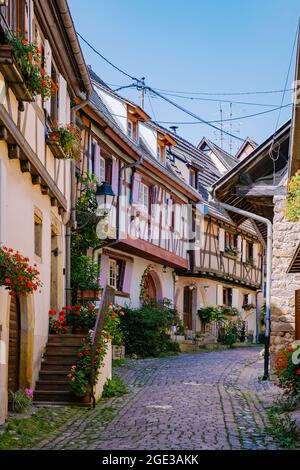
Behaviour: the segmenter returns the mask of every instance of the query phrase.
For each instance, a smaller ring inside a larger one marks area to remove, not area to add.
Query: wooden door
[[[19,382],[20,360],[20,312],[18,299],[15,297],[11,297],[10,311],[9,326],[9,339],[8,362],[8,390],[14,392],[19,389]]]
[[[184,327],[188,329],[188,330],[192,330],[192,322],[193,302],[193,292],[195,291],[191,290],[187,285],[184,289],[184,298],[183,307],[184,305],[183,319]]]
[[[300,289],[299,289],[295,291],[295,340],[300,340]]]
[[[145,279],[144,283],[145,293],[146,294],[145,297],[148,301],[154,300],[155,301],[157,300],[157,296],[156,287],[153,279],[151,275],[152,274],[148,274]]]

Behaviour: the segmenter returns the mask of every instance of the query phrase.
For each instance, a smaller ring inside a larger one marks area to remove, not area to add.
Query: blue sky
[[[95,0],[68,0],[77,31],[105,56],[132,76],[146,78],[146,84],[154,88],[187,92],[186,96],[214,99],[218,101],[192,100],[169,96],[174,101],[206,120],[220,120],[220,105],[224,119],[230,118],[230,103],[219,103],[219,99],[252,103],[256,105],[232,103],[232,117],[238,117],[272,109],[272,106],[258,106],[264,104],[277,106],[281,102],[282,94],[266,94],[233,96],[193,95],[188,92],[209,93],[224,93],[275,90],[283,90],[288,69],[300,11],[300,0],[115,0],[111,1]],[[242,138],[249,136],[259,143],[274,132],[278,114],[278,110],[256,117],[233,121],[231,128],[229,123],[224,123],[224,129]],[[146,96],[145,109],[156,121],[190,122],[195,120],[157,97]],[[119,86],[128,85],[133,82],[112,68],[81,42],[86,61],[106,83]],[[221,134],[204,124],[185,125],[180,123],[178,132],[196,145],[204,134],[220,145]],[[240,145],[240,141],[224,136],[223,141],[224,148],[234,153]],[[134,101],[139,102],[140,94],[135,88],[119,92]],[[290,117],[290,106],[281,112],[280,124]],[[288,82],[288,89],[292,85],[294,70],[294,59]],[[291,103],[291,92],[286,92],[284,103]],[[167,127],[172,124],[163,124]]]

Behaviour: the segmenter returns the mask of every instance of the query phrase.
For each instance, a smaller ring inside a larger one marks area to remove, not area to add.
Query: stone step
[[[48,337],[48,344],[67,344],[69,343],[79,345],[86,339],[86,335],[78,334],[70,334],[60,335],[50,334]]]
[[[67,376],[69,373],[70,369],[67,370],[69,371],[51,370],[41,370],[39,376],[39,380],[46,381],[48,380],[60,382],[61,381],[63,382],[67,380]]]
[[[70,344],[58,344],[52,343],[54,344],[47,344],[46,349],[45,355],[48,356],[59,354],[61,353],[76,356],[79,350],[80,346],[78,343],[78,345]]]
[[[38,380],[36,384],[36,392],[43,391],[70,391],[70,381],[68,380],[61,381],[53,380]]]
[[[34,402],[40,402],[61,403],[75,403],[81,400],[78,398],[73,394],[69,391],[51,390],[53,391],[44,390],[34,391],[34,396],[33,398]]]
[[[41,368],[41,372],[48,371],[64,371],[67,373],[69,373],[71,366],[76,364],[77,360],[73,358],[72,362],[71,360],[65,361],[67,360],[61,361],[63,360],[49,359],[45,358],[42,362]]]
[[[73,364],[73,363],[78,361],[78,359],[77,354],[72,354],[59,351],[52,351],[44,355],[44,361],[48,361],[48,360],[64,364]]]

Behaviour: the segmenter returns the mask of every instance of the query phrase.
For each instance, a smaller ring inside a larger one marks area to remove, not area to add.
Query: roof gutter
[[[266,218],[238,208],[234,206],[224,203],[219,202],[215,196],[214,191],[212,196],[215,202],[221,207],[227,211],[234,212],[247,218],[256,221],[260,222],[267,225],[266,261],[266,304],[265,327],[265,341],[264,364],[264,371],[263,380],[268,380],[269,376],[269,356],[270,342],[271,320],[271,283],[272,261],[272,251],[273,229],[273,225],[271,221]]]

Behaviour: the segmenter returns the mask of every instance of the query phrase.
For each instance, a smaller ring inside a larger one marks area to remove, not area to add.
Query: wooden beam
[[[38,175],[32,175],[32,184],[35,185],[41,185],[42,183],[42,178]]]
[[[31,163],[27,160],[28,161],[22,160],[20,160],[21,171],[24,173],[26,172],[30,172],[31,174],[32,168]]]
[[[236,186],[235,189],[235,194],[238,196],[244,196],[242,197],[249,196],[259,197],[263,196],[272,197],[275,195],[282,195],[286,194],[286,190],[284,187],[272,186],[264,185],[262,186]]]
[[[56,198],[59,204],[67,211],[67,201],[65,197],[61,192],[41,161],[33,150],[30,145],[16,125],[12,118],[3,105],[0,105],[0,120],[6,128],[10,136],[14,139],[15,143],[9,145],[14,145],[22,149],[22,154],[32,165],[37,173],[41,177],[45,184],[49,189],[51,196]],[[12,158],[20,158],[16,156]],[[20,156],[20,151],[16,151],[19,152]]]
[[[57,207],[58,206],[58,202],[56,198],[51,198],[51,206],[53,207]]]
[[[14,144],[8,144],[8,155],[9,159],[20,159],[20,147],[18,145]]]
[[[50,193],[50,188],[46,186],[42,186],[41,189],[41,191],[43,195],[48,195],[49,197]]]
[[[5,140],[3,141],[7,141],[8,137],[8,133],[5,127],[4,126],[0,126],[0,141]]]

